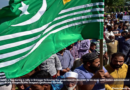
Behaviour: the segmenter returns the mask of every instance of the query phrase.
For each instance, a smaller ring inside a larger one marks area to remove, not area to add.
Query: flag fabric
[[[103,39],[103,32],[104,10],[104,1],[102,0],[12,0],[13,10],[11,11],[17,11],[16,17],[11,20],[4,22],[0,24],[0,72],[4,72],[7,78],[14,78],[22,76],[28,73],[34,69],[53,54],[54,54],[71,44],[79,40],[88,39]],[[13,1],[19,1],[13,5]],[[9,14],[8,12],[5,14]],[[2,14],[0,14],[1,18]],[[9,15],[4,15],[7,16]]]

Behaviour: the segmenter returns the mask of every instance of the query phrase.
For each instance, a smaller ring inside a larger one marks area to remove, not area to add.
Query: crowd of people
[[[99,59],[100,53],[100,40],[96,39],[87,39],[80,41],[74,43],[55,54],[54,54],[35,69],[28,74],[18,78],[20,79],[24,79],[28,78],[33,79],[31,78],[38,79],[43,79],[41,78],[48,79],[66,79],[62,84],[33,84],[21,84],[17,85],[13,84],[0,84],[0,90],[16,90],[16,86],[19,90],[113,90],[118,89],[116,90],[121,90],[124,88],[127,90],[129,90],[130,85],[129,84],[124,82],[125,81],[115,81],[112,79],[126,79],[130,77],[130,65],[129,67],[130,59],[130,38],[129,27],[129,23],[130,22],[121,20],[122,12],[119,17],[119,15],[111,13],[111,15],[109,15],[105,16],[104,22],[104,26],[103,53],[103,69],[100,69],[100,57]],[[5,78],[4,73],[0,73],[0,78]],[[104,81],[100,81],[95,79],[107,79]],[[68,81],[67,79],[73,79],[75,80],[73,81]]]

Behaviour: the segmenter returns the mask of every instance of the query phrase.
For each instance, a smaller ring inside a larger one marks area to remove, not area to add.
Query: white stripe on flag
[[[95,14],[91,15],[88,15],[76,17],[69,19],[63,21],[58,23],[51,26],[42,33],[44,34],[48,32],[57,26],[58,26],[65,23],[77,20],[89,18],[94,17],[103,17],[105,15],[103,14]]]
[[[90,7],[98,5],[104,5],[104,2],[98,2],[96,3],[92,3],[84,5],[74,7],[63,10],[58,14],[60,14],[71,11],[83,8]]]
[[[0,54],[0,59],[8,58],[9,57],[13,56],[18,55],[27,51],[31,49],[31,47],[32,49],[35,44],[32,45],[23,49],[18,50],[11,52],[3,54]]]
[[[39,38],[40,36],[39,34],[38,36],[28,39],[21,41],[17,42],[4,45],[0,46],[0,50],[2,50],[14,47],[28,43],[33,41]]]
[[[23,36],[34,34],[44,30],[51,24],[51,22],[39,28],[27,31],[23,32],[21,32],[13,34],[2,36],[0,36],[0,41],[11,39]]]
[[[72,13],[58,17],[53,21],[55,21],[66,17],[75,15],[85,13],[97,11],[104,11],[104,8],[96,8],[94,9],[85,10],[81,11]]]
[[[57,29],[49,33],[41,39],[40,39],[29,53],[21,57],[14,60],[7,61],[2,63],[0,63],[0,68],[2,68],[16,63],[24,58],[34,51],[48,36],[52,34],[60,31],[70,27],[82,24],[94,22],[104,22],[104,19],[97,19],[95,20],[82,21],[80,22],[70,24]]]

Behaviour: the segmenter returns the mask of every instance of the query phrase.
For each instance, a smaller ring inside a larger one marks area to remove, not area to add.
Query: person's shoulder
[[[82,65],[78,67],[73,71],[76,72],[83,71],[83,66]]]
[[[108,70],[109,68],[110,70],[110,64],[108,64],[103,67]]]
[[[124,63],[122,67],[123,67],[124,70],[125,68],[128,69],[128,65]]]

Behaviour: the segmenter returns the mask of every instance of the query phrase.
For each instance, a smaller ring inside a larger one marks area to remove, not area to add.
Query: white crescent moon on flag
[[[42,6],[38,12],[30,19],[26,21],[15,25],[10,25],[13,26],[21,26],[31,24],[39,20],[41,17],[45,12],[47,8],[47,5],[46,0],[43,0],[43,2]]]

